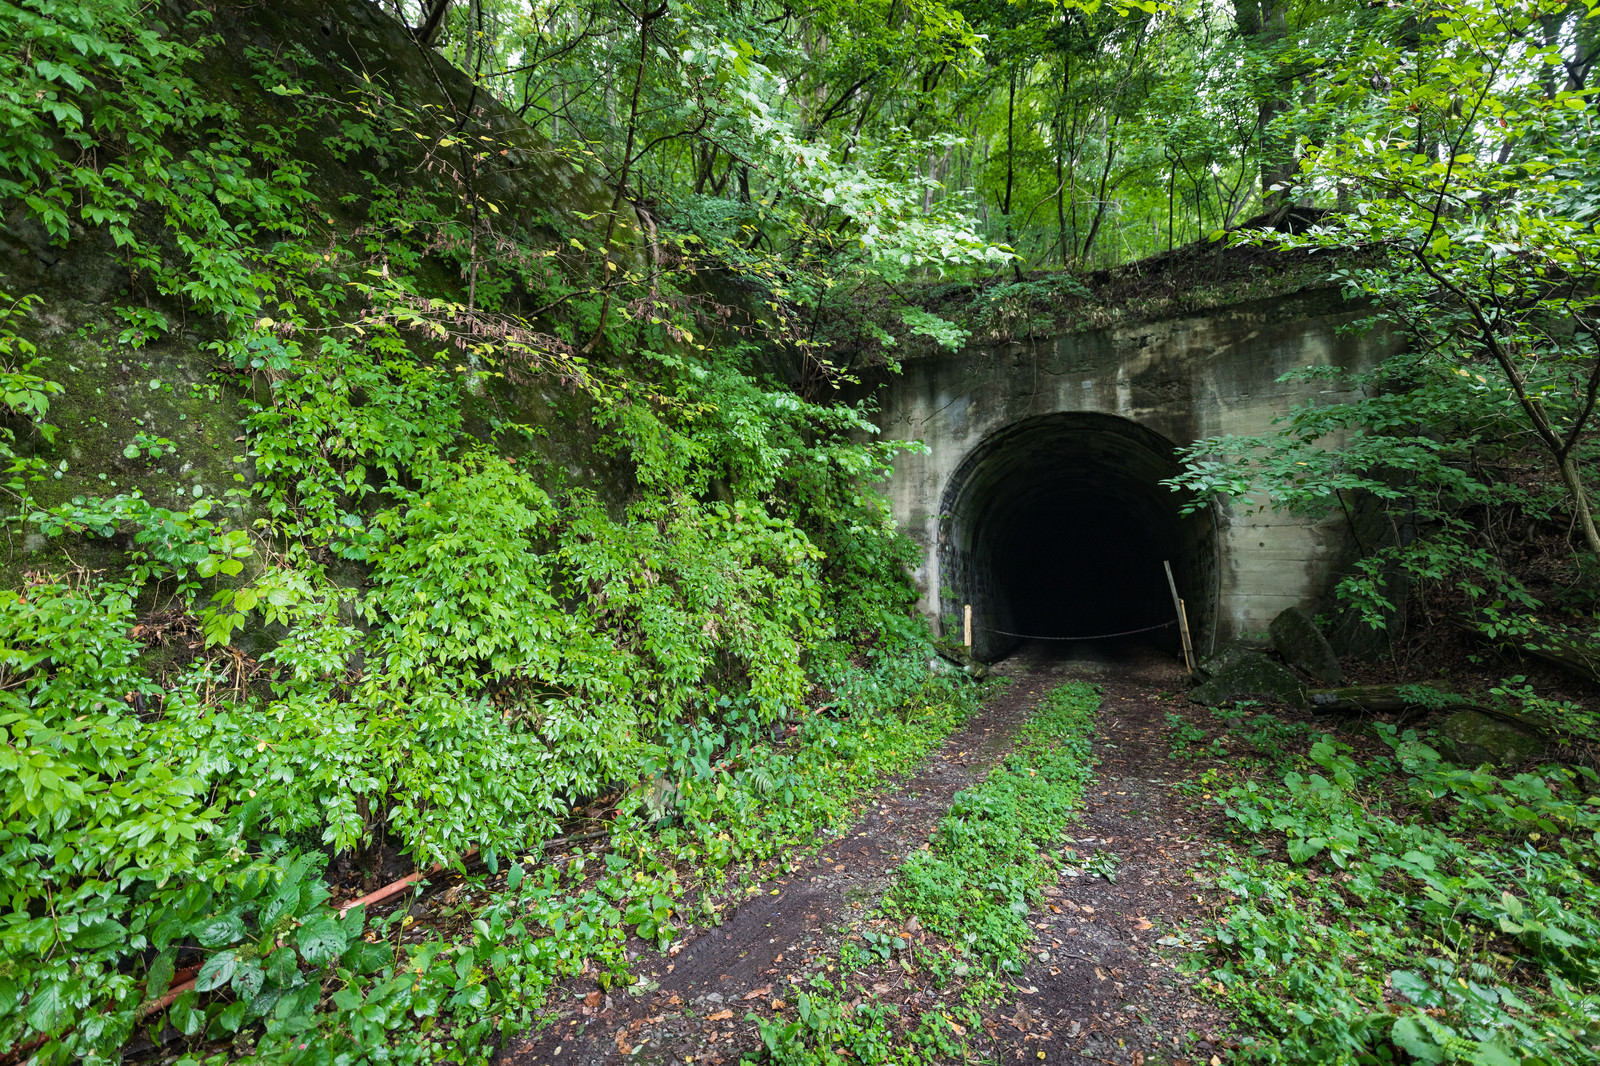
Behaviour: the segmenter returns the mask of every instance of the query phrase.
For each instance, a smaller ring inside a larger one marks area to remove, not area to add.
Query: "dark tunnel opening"
[[[1216,540],[1210,513],[1180,515],[1182,499],[1159,482],[1178,473],[1172,442],[1136,423],[1107,414],[1065,413],[1026,420],[989,437],[957,470],[945,492],[941,509],[941,576],[946,620],[958,619],[964,603],[973,606],[975,656],[992,662],[1031,639],[1057,643],[1138,636],[1176,653],[1180,645],[1171,590],[1163,563],[1169,562],[1199,651],[1213,630],[1217,579]]]

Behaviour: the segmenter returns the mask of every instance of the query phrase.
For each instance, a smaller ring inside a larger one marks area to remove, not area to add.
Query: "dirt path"
[[[1202,1064],[1217,1056],[1225,1060],[1225,1017],[1189,992],[1189,983],[1175,968],[1182,949],[1169,934],[1201,917],[1193,871],[1202,858],[1208,827],[1172,788],[1190,769],[1170,759],[1167,714],[1204,715],[1180,696],[1187,687],[1180,668],[1164,657],[1131,647],[1108,661],[1085,657],[1066,663],[1067,668],[1100,684],[1105,692],[1095,745],[1099,766],[1067,849],[1083,864],[1064,867],[1084,871],[1046,889],[1046,907],[1032,917],[1036,928],[1035,958],[1017,983],[1029,991],[994,1013],[993,1045],[985,1050],[1000,1062],[1037,1061],[1079,1058],[1130,1066]]]
[[[722,926],[694,934],[667,956],[646,951],[637,962],[643,995],[568,986],[555,1000],[558,1018],[548,1029],[511,1041],[500,1058],[501,1066],[593,1066],[604,1063],[732,1062],[758,1045],[743,1016],[752,1005],[764,1008],[792,981],[810,974],[834,957],[842,934],[876,905],[903,859],[925,843],[956,792],[978,783],[1011,747],[1012,738],[1046,691],[1069,677],[1088,677],[1106,687],[1106,704],[1096,748],[1102,765],[1070,847],[1079,859],[1106,852],[1093,868],[1112,871],[1116,882],[1085,872],[1046,889],[1047,907],[1032,917],[1039,935],[1016,1002],[992,1012],[976,1049],[1002,1062],[1085,1056],[1112,1063],[1207,1062],[1219,1020],[1188,996],[1153,942],[1191,913],[1187,883],[1200,846],[1169,791],[1165,715],[1160,693],[1178,690],[1182,677],[1167,659],[1139,649],[1101,649],[1053,658],[1034,653],[1002,665],[1016,680],[908,777],[876,797],[855,826],[796,872],[759,886]],[[913,1005],[921,993],[906,979],[893,998]]]

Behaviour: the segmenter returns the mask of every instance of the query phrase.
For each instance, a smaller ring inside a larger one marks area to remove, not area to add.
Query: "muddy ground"
[[[875,796],[854,828],[795,869],[750,892],[720,927],[698,931],[665,954],[642,948],[634,968],[642,980],[629,992],[570,984],[557,991],[547,1025],[507,1044],[501,1066],[587,1066],[605,1063],[733,1063],[761,1046],[748,1012],[771,1016],[789,989],[835,959],[839,945],[876,906],[900,863],[928,838],[956,792],[976,784],[1001,760],[1044,693],[1070,677],[1093,679],[1105,691],[1094,750],[1100,767],[1085,796],[1085,807],[1063,844],[1061,880],[1045,887],[1043,904],[1029,917],[1038,935],[1012,995],[986,1011],[982,1026],[965,1035],[972,1058],[1006,1063],[1079,1059],[1131,1066],[1224,1062],[1228,1059],[1227,1020],[1190,990],[1195,980],[1180,973],[1186,933],[1206,918],[1203,884],[1196,878],[1214,822],[1173,786],[1196,771],[1195,764],[1171,759],[1169,713],[1201,723],[1209,712],[1187,705],[1181,664],[1145,645],[1126,643],[1029,648],[998,667],[1013,683],[912,773]],[[912,1015],[942,1002],[913,964],[890,962],[875,977],[872,994]]]

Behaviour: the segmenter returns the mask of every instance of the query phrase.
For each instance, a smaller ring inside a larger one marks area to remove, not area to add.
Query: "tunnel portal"
[[[1029,638],[1083,638],[1126,633],[1174,621],[1175,613],[1163,563],[1169,560],[1199,649],[1214,630],[1217,580],[1216,537],[1209,512],[1180,516],[1182,498],[1159,482],[1179,472],[1172,442],[1126,418],[1094,413],[1074,412],[1034,417],[989,436],[958,467],[945,490],[941,506],[940,567],[947,621],[959,633],[961,604],[973,605],[975,656],[986,661],[1004,657]],[[1171,625],[1145,633],[1145,638],[1177,651],[1178,629]]]

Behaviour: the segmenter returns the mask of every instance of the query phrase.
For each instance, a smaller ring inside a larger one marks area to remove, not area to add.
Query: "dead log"
[[[1457,709],[1449,693],[1430,686],[1407,684],[1403,685],[1361,685],[1309,690],[1307,694],[1311,709],[1320,711],[1390,713],[1419,709],[1429,709],[1447,706]]]
[[[1591,641],[1563,639],[1557,634],[1551,634],[1544,645],[1517,643],[1489,638],[1482,633],[1468,616],[1457,615],[1451,620],[1457,629],[1486,642],[1502,653],[1517,656],[1528,656],[1558,668],[1591,684],[1600,684],[1600,647]]]

